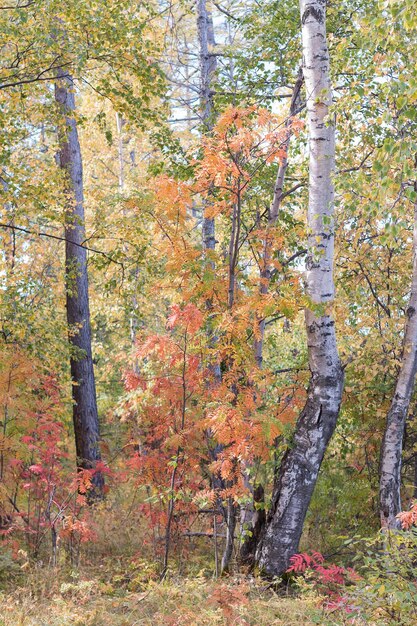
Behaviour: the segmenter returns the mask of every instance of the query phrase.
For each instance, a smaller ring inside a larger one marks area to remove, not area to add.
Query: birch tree
[[[266,575],[279,576],[288,568],[290,557],[297,551],[305,517],[328,443],[334,431],[340,408],[344,376],[338,354],[334,319],[330,308],[334,297],[333,265],[334,249],[334,192],[332,178],[334,167],[335,131],[333,120],[329,120],[329,108],[332,102],[329,55],[326,34],[326,0],[300,0],[302,31],[303,61],[309,136],[309,158],[308,251],[306,265],[306,289],[312,304],[305,314],[311,379],[306,403],[296,425],[293,443],[284,456],[274,485],[271,506],[264,535],[257,551],[257,563]]]
[[[198,0],[197,5],[197,19],[198,35],[200,51],[200,110],[203,132],[209,132],[213,127],[214,118],[213,115],[213,96],[214,98],[213,81],[217,67],[217,62],[214,50],[216,44],[214,36],[214,30],[212,14],[207,8],[206,0]],[[215,225],[214,218],[203,215],[203,246],[206,251],[214,250],[216,242],[215,239]]]
[[[401,470],[404,432],[411,399],[414,389],[417,370],[417,202],[414,206],[413,264],[412,283],[409,303],[406,313],[405,332],[401,364],[390,409],[388,413],[381,451],[380,472],[380,489],[379,494],[381,527],[391,529],[400,528],[400,523],[396,516],[401,512]],[[417,192],[417,183],[414,188]]]

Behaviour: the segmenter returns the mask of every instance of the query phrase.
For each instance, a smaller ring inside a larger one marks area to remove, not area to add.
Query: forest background
[[[0,73],[1,154],[0,159],[0,533],[1,624],[178,624],[413,623],[416,607],[417,435],[414,386],[417,364],[417,92],[415,3],[410,0],[316,0],[178,1],[166,2],[21,0],[0,7],[1,50]]]

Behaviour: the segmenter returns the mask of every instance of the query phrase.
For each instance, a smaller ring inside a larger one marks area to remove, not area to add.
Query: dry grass
[[[240,579],[215,581],[202,578],[186,579],[172,578],[161,583],[150,581],[144,591],[132,592],[101,581],[97,578],[84,578],[71,582],[63,582],[59,574],[46,570],[30,573],[24,587],[0,595],[0,626],[161,626],[212,626],[216,625],[229,626],[304,626],[342,623],[327,618],[319,606],[319,598],[312,595],[301,598],[280,597],[272,591],[261,587],[255,580],[250,582]]]

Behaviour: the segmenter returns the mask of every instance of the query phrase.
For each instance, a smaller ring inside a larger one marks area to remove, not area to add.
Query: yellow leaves
[[[180,221],[186,219],[187,207],[191,206],[191,191],[189,187],[186,183],[174,179],[167,176],[161,176],[154,180],[154,191],[159,208],[163,210],[169,219],[175,221]]]
[[[263,434],[268,445],[272,445],[277,437],[281,435],[286,425],[294,425],[306,401],[306,390],[302,387],[296,387],[289,389],[285,394],[279,403],[272,417],[267,414],[263,422]]]
[[[216,491],[212,489],[207,489],[196,492],[198,493],[195,496],[194,501],[201,506],[214,505],[218,497]]]
[[[4,434],[0,434],[0,452],[4,452],[12,450],[15,444],[14,445],[12,441],[9,437],[2,435]]]

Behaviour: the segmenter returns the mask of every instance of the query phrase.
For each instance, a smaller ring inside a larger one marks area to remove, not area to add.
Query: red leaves
[[[311,554],[303,553],[293,555],[290,560],[291,564],[287,571],[289,573],[302,574],[309,573],[320,593],[324,593],[327,597],[324,603],[325,608],[332,611],[343,608],[345,611],[350,612],[351,608],[347,602],[346,598],[342,595],[344,587],[348,584],[358,580],[361,577],[351,568],[347,568],[332,564],[324,565],[325,559],[321,553],[313,551]]]
[[[7,399],[8,417],[13,426],[7,434],[10,445],[3,447],[4,468],[2,486],[4,493],[13,495],[13,500],[9,496],[4,502],[18,501],[19,513],[11,509],[10,516],[14,521],[4,534],[9,545],[16,541],[30,550],[38,550],[43,542],[48,540],[49,534],[45,531],[53,526],[58,535],[62,532],[63,516],[70,515],[75,519],[81,519],[81,502],[75,497],[77,492],[75,462],[75,454],[71,450],[72,462],[68,463],[68,434],[61,420],[68,410],[62,399],[64,395],[58,380],[49,374],[44,374],[39,363],[20,353],[11,358],[10,370],[13,374]]]
[[[297,554],[293,555],[290,559],[291,564],[287,571],[288,572],[303,573],[309,568],[315,569],[319,566],[324,562],[324,558],[322,554],[318,552],[313,551],[311,555],[304,553]]]
[[[216,608],[220,608],[222,612],[227,624],[232,624],[245,623],[247,622],[242,622],[235,608],[241,607],[249,604],[249,586],[245,584],[231,587],[224,583],[220,583],[214,589],[209,599],[210,604],[214,605]]]
[[[25,435],[21,437],[21,442],[25,444],[31,444],[34,440],[32,436],[28,435]]]
[[[174,304],[171,309],[171,313],[166,324],[168,329],[175,329],[173,328],[178,327],[192,334],[196,333],[202,327],[203,321],[203,316],[200,310],[193,304],[188,304],[183,307]]]
[[[146,383],[141,376],[132,370],[129,369],[124,372],[124,381],[125,387],[128,392],[134,391],[140,388],[145,391],[146,387]]]
[[[138,484],[149,486],[159,495],[151,513],[155,517],[155,508],[160,511],[159,520],[162,525],[166,523],[166,501],[175,492],[175,509],[179,511],[184,500],[189,515],[192,510],[190,502],[195,492],[201,490],[200,463],[204,438],[202,414],[199,401],[205,385],[200,353],[200,332],[203,322],[203,315],[195,304],[189,303],[182,306],[176,305],[172,306],[166,322],[166,334],[145,336],[139,344],[135,354],[136,364],[141,374],[125,374],[126,385],[130,393],[128,405],[130,415],[129,422],[131,429],[131,446],[124,449],[133,453],[127,463]],[[144,511],[151,512],[150,508],[145,507]],[[181,518],[186,523],[187,516]]]

